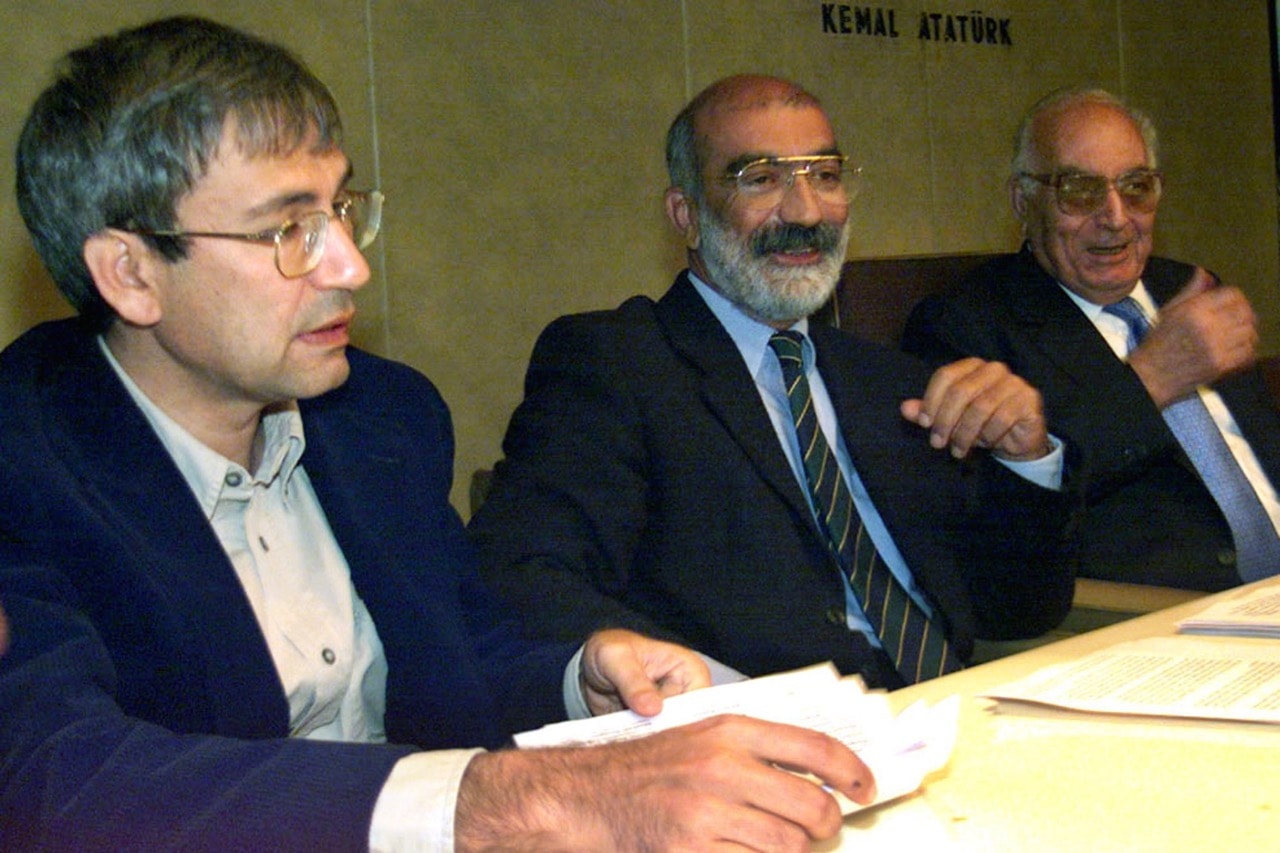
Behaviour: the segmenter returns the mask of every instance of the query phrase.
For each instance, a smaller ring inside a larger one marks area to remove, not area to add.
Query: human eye
[[[1070,199],[1092,199],[1101,197],[1106,194],[1107,184],[1105,179],[1099,176],[1083,173],[1067,173],[1057,176],[1057,188],[1060,196]]]
[[[763,193],[771,191],[783,183],[782,172],[781,168],[775,164],[767,163],[756,163],[748,166],[739,173],[737,179],[738,186],[746,192]]]
[[[286,221],[278,230],[279,240],[282,245],[294,247],[298,252],[305,256],[314,251],[320,239],[323,230],[318,220],[325,214],[305,216],[297,220]]]
[[[352,215],[356,200],[348,192],[342,192],[333,200],[333,216],[343,222],[347,222]]]
[[[816,162],[810,167],[809,172],[811,179],[818,188],[825,189],[835,189],[842,184],[843,173],[842,164],[838,159],[831,159]]]
[[[1123,176],[1117,181],[1117,186],[1122,194],[1137,197],[1144,197],[1156,191],[1158,184],[1158,179],[1154,173],[1145,171],[1131,173]]]

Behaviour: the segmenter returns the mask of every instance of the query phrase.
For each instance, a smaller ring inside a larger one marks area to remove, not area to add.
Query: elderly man
[[[1280,475],[1280,420],[1254,362],[1257,337],[1253,312],[1240,289],[1221,285],[1205,271],[1152,255],[1153,231],[1162,189],[1154,128],[1148,119],[1103,90],[1071,89],[1050,94],[1031,109],[1018,129],[1009,192],[1027,241],[1021,251],[988,263],[946,294],[922,302],[909,321],[903,346],[939,363],[967,354],[1003,361],[1042,392],[1051,429],[1081,445],[1088,472],[1087,512],[1082,531],[1081,575],[1213,591],[1280,571],[1279,505],[1273,484]]]
[[[802,729],[728,716],[624,744],[586,749],[498,750],[512,732],[581,711],[630,707],[652,714],[666,695],[707,683],[706,665],[690,651],[621,631],[593,635],[575,658],[573,646],[527,643],[497,612],[479,581],[461,522],[448,505],[452,444],[448,412],[432,384],[410,369],[348,347],[354,295],[371,273],[359,250],[377,234],[381,195],[355,190],[332,95],[295,58],[275,45],[201,19],[176,17],[107,37],[72,53],[30,114],[18,148],[20,209],[47,266],[81,316],[31,329],[0,356],[0,589],[14,638],[0,665],[0,832],[6,849],[377,850],[415,849],[701,850],[725,841],[753,849],[800,849],[839,830],[839,806],[822,787],[781,767],[800,769],[865,803],[874,783],[855,755],[832,738]]]
[[[689,267],[660,301],[634,297],[615,310],[558,319],[543,333],[532,356],[524,400],[512,419],[490,494],[470,526],[489,583],[546,634],[565,637],[602,626],[625,626],[677,639],[740,671],[755,674],[826,660],[877,685],[896,686],[945,673],[966,660],[975,637],[1033,636],[1055,626],[1069,608],[1074,580],[1069,538],[1073,498],[1056,490],[1065,450],[1046,435],[1038,393],[1001,366],[969,358],[930,376],[921,363],[805,319],[832,295],[845,256],[849,184],[855,176],[817,99],[789,81],[740,75],[710,85],[683,110],[669,132],[666,213],[688,248]]]

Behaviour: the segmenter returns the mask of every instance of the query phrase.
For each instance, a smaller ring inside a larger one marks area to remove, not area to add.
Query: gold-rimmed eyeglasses
[[[1059,210],[1065,215],[1086,216],[1095,213],[1105,206],[1109,190],[1113,185],[1126,208],[1142,213],[1150,213],[1156,209],[1162,194],[1162,173],[1154,169],[1141,168],[1131,170],[1112,179],[1096,174],[1080,172],[1068,172],[1044,174],[1019,173],[1019,177],[1037,182],[1054,190]]]
[[[323,257],[330,220],[339,222],[357,247],[362,250],[372,243],[379,232],[384,196],[380,191],[343,190],[334,201],[332,213],[318,210],[287,220],[278,227],[254,233],[128,229],[135,233],[147,236],[177,238],[216,238],[274,245],[276,267],[284,278],[299,278],[315,270]]]
[[[856,195],[861,168],[847,166],[847,157],[840,155],[806,155],[762,158],[750,162],[722,177],[723,181],[734,184],[736,196],[750,209],[771,209],[779,204],[794,184],[798,176],[805,176],[811,188],[821,201],[831,204],[846,204]]]

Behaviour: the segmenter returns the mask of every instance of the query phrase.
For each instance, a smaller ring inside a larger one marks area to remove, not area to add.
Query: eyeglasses
[[[372,243],[379,231],[384,195],[378,191],[348,191],[342,191],[333,204],[333,212],[315,211],[285,222],[276,228],[253,233],[237,233],[131,229],[133,233],[156,237],[185,238],[216,238],[258,243],[273,243],[275,248],[275,265],[284,278],[297,278],[308,274],[318,266],[324,254],[330,219],[339,221],[357,247],[362,250]]]
[[[830,204],[847,204],[856,193],[860,167],[845,168],[847,157],[839,155],[813,155],[763,158],[748,163],[736,171],[721,177],[722,181],[735,184],[735,193],[748,209],[763,210],[776,207],[792,187],[797,177],[803,175],[820,200]]]
[[[1105,207],[1110,187],[1114,186],[1124,205],[1132,211],[1150,213],[1156,209],[1162,193],[1162,174],[1156,170],[1141,168],[1124,173],[1113,180],[1100,175],[1076,172],[1045,174],[1018,173],[1020,177],[1033,180],[1054,189],[1059,210],[1064,214],[1079,216],[1090,215]]]

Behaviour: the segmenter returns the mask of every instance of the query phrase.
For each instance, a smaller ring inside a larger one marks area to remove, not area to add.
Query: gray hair
[[[1088,87],[1070,87],[1053,91],[1036,102],[1022,118],[1014,137],[1014,151],[1011,168],[1013,180],[1021,180],[1021,174],[1033,171],[1032,161],[1036,153],[1036,129],[1040,121],[1046,117],[1064,112],[1081,104],[1095,104],[1111,107],[1127,117],[1138,130],[1147,153],[1147,167],[1158,168],[1158,141],[1155,126],[1146,114],[1131,106],[1104,89]]]
[[[315,133],[318,151],[340,146],[341,126],[336,105],[329,90],[291,52],[250,35],[202,18],[178,16],[106,36],[68,54],[59,65],[55,80],[37,99],[22,130],[17,151],[17,195],[20,212],[41,257],[62,293],[81,315],[102,328],[115,316],[99,295],[81,254],[86,239],[106,228],[165,230],[174,227],[176,204],[203,177],[216,155],[227,122],[234,119],[239,150],[249,157],[292,153]],[[146,238],[171,262],[185,256],[186,246],[180,239]]]
[[[703,89],[678,114],[669,128],[666,140],[666,160],[671,186],[679,188],[696,201],[703,201],[705,189],[701,174],[705,153],[704,139],[698,132],[699,122],[705,114],[719,108],[745,109],[762,107],[777,103],[789,106],[809,106],[821,108],[821,103],[816,97],[796,84],[781,78],[750,74],[741,74],[722,78]]]

